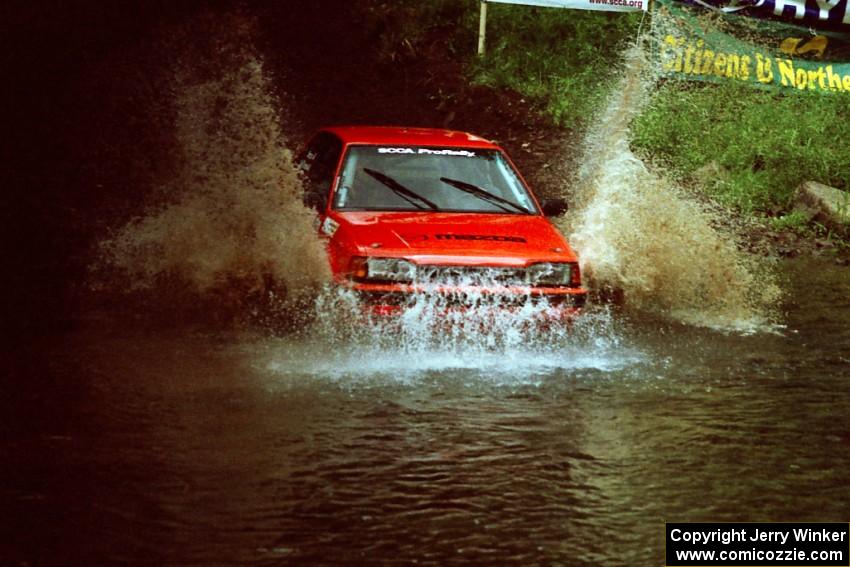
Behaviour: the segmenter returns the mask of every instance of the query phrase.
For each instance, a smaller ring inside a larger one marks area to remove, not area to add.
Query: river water
[[[5,356],[10,377],[1,401],[0,488],[0,557],[8,564],[89,565],[108,563],[161,564],[458,564],[663,565],[664,521],[847,521],[850,508],[850,279],[846,271],[816,260],[798,260],[784,264],[787,294],[785,328],[747,335],[722,332],[598,308],[572,331],[532,345],[462,341],[410,343],[403,334],[365,340],[304,334],[283,336],[160,327],[107,314],[87,317],[75,331],[30,343]]]

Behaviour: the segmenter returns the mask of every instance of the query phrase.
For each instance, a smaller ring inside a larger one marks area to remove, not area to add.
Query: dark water
[[[423,349],[385,343],[368,349],[305,339],[154,329],[108,317],[92,318],[71,334],[30,344],[6,355],[8,377],[0,406],[0,563],[78,565],[110,563],[173,564],[454,564],[663,565],[664,521],[846,521],[850,515],[850,274],[815,260],[790,263],[787,329],[745,337],[614,314],[598,326],[545,348]]]

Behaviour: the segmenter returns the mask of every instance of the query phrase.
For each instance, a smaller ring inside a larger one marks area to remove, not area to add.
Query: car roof
[[[382,144],[457,147],[500,149],[493,142],[466,132],[432,128],[397,127],[385,126],[333,126],[320,129],[329,132],[340,138],[344,144],[361,144],[378,145]]]

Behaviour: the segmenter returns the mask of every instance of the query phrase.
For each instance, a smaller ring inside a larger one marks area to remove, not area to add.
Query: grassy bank
[[[675,178],[701,188],[720,201],[745,213],[781,217],[788,212],[793,191],[801,181],[812,179],[850,191],[850,148],[843,135],[850,120],[850,96],[767,91],[739,85],[667,81],[657,86],[653,98],[632,126],[634,149],[667,167]],[[641,14],[600,13],[497,4],[489,4],[487,57],[482,60],[473,56],[477,38],[478,2],[435,0],[424,4],[402,3],[407,11],[418,11],[416,30],[394,29],[395,35],[413,39],[427,38],[426,29],[438,29],[452,51],[465,60],[472,80],[480,84],[512,89],[537,102],[556,124],[579,129],[589,126],[590,118],[611,90],[623,50],[635,39]],[[786,217],[786,224],[794,224],[794,217]]]
[[[787,95],[740,85],[688,84],[670,82],[660,87],[646,109],[633,125],[634,145],[645,153],[663,158],[677,177],[701,182],[701,186],[721,201],[746,213],[763,212],[778,214],[787,210],[795,188],[803,181],[815,180],[843,189],[850,189],[850,146],[842,142],[850,116],[850,97],[842,95],[795,93]],[[697,171],[712,162],[720,167],[712,168],[719,173],[707,179]]]
[[[485,58],[475,60],[471,68],[475,80],[483,84],[514,89],[541,102],[556,123],[570,127],[581,126],[609,94],[620,60],[620,51],[634,40],[640,21],[639,14],[621,14],[617,17],[598,12],[537,8],[492,3],[489,7],[487,53]]]

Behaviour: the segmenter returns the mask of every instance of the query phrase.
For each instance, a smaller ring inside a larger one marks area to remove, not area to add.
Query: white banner
[[[607,11],[629,12],[638,11],[646,11],[648,8],[649,0],[485,0],[489,3],[493,2],[513,4],[531,5],[544,7]]]

